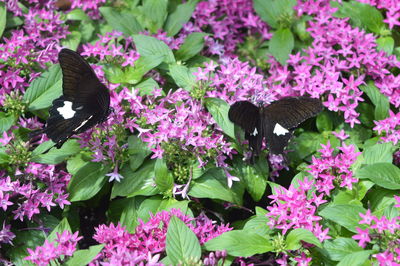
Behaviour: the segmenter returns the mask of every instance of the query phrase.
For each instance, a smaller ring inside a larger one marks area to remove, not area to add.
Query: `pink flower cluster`
[[[376,125],[373,129],[378,131],[378,135],[385,131],[386,135],[381,138],[383,141],[388,142],[392,141],[395,145],[399,142],[400,138],[400,111],[396,114],[390,110],[389,111],[389,117],[385,119],[378,121],[373,121]]]
[[[315,186],[318,192],[329,196],[331,191],[335,188],[334,180],[339,178],[340,182],[340,187],[347,187],[348,189],[352,189],[352,184],[357,182],[358,180],[354,178],[351,168],[352,164],[354,164],[361,152],[355,152],[355,145],[347,145],[343,142],[341,147],[337,147],[341,152],[334,154],[334,149],[330,145],[329,140],[326,145],[320,144],[324,148],[318,151],[322,154],[320,158],[313,157],[309,172],[313,175],[316,180]]]
[[[3,171],[0,174],[0,206],[4,211],[8,211],[12,205],[12,212],[14,215],[14,219],[24,220],[24,218],[32,219],[33,215],[40,213],[40,208],[46,208],[49,212],[53,206],[57,205],[62,208],[71,203],[67,201],[68,195],[66,192],[66,185],[70,179],[70,175],[62,171],[56,171],[55,166],[33,163],[29,163],[24,173],[17,171],[15,176],[13,179]],[[27,178],[36,180],[33,182],[25,182]]]
[[[275,190],[275,194],[267,197],[272,199],[271,205],[267,207],[268,212],[266,216],[270,218],[268,225],[272,228],[281,229],[284,235],[289,229],[296,228],[304,228],[314,233],[321,242],[332,237],[327,236],[329,229],[322,230],[322,226],[317,222],[323,218],[316,215],[317,207],[327,201],[323,199],[323,194],[316,195],[314,192],[310,198],[307,197],[307,192],[313,188],[313,182],[306,178],[302,181],[298,179],[299,187],[292,185],[287,189],[282,187]]]
[[[66,38],[68,33],[67,28],[64,23],[60,18],[60,14],[55,12],[53,2],[44,4],[40,1],[28,1],[31,5],[28,10],[28,13],[24,14],[24,24],[16,29],[11,31],[9,37],[3,37],[0,46],[1,53],[0,54],[0,105],[4,106],[7,96],[17,100],[24,93],[30,82],[40,75],[41,73],[37,71],[38,67],[44,68],[48,62],[55,63],[59,47],[60,40]],[[9,11],[13,12],[18,16],[23,15],[19,7],[17,1],[6,1],[6,5]],[[18,110],[16,115],[20,115],[23,110]]]
[[[233,56],[234,51],[238,44],[243,42],[246,36],[257,33],[261,34],[262,38],[268,39],[272,36],[268,31],[267,25],[255,14],[253,7],[253,2],[250,0],[214,0],[212,1],[203,1],[198,3],[195,11],[192,16],[194,20],[194,24],[190,23],[185,28],[191,27],[196,29],[196,31],[200,31],[199,29],[205,29],[209,27],[213,36],[206,39],[207,40],[208,53],[221,56]]]
[[[39,266],[49,265],[52,260],[58,259],[62,256],[72,256],[75,251],[76,251],[76,247],[78,242],[83,237],[78,237],[78,231],[73,234],[67,230],[62,233],[63,234],[56,233],[57,236],[53,243],[45,239],[45,242],[42,246],[38,246],[33,250],[29,248],[27,250],[30,255],[24,259],[28,260]]]
[[[100,7],[107,1],[105,0],[71,0],[72,6],[71,4],[71,9],[80,8],[87,12],[88,15],[93,19],[99,19],[100,17],[99,7]]]
[[[394,217],[390,219],[384,216],[379,218],[371,214],[371,212],[368,208],[366,214],[359,213],[362,219],[358,222],[361,224],[367,225],[367,229],[356,228],[357,232],[352,238],[358,241],[359,246],[365,248],[368,243],[373,244],[379,243],[380,247],[380,253],[373,255],[376,258],[380,265],[400,265],[400,239],[392,237],[400,234],[400,216]],[[394,196],[398,204],[394,207],[400,208],[400,196]]]
[[[136,227],[135,233],[131,234],[118,224],[117,227],[110,223],[110,226],[102,225],[96,228],[96,232],[93,238],[100,243],[106,244],[101,254],[91,265],[97,265],[101,263],[107,262],[111,265],[132,265],[129,260],[135,257],[140,259],[135,259],[136,263],[143,262],[141,263],[149,262],[149,258],[153,259],[153,263],[157,262],[154,259],[165,253],[166,237],[169,222],[171,217],[175,216],[182,220],[197,236],[201,245],[209,240],[214,238],[223,233],[231,230],[231,228],[225,225],[216,226],[212,221],[204,215],[193,218],[182,214],[180,210],[172,209],[169,211],[163,211],[151,216],[148,222],[144,222],[139,219],[140,224]]]

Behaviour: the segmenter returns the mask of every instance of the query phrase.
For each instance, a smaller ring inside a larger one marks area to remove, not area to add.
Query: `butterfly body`
[[[72,135],[81,133],[106,120],[111,111],[110,104],[110,95],[106,86],[101,83],[91,67],[78,53],[68,49],[62,49],[59,54],[59,60],[63,75],[63,95],[53,101],[52,105],[49,110],[49,116],[43,129],[35,131],[30,134],[31,137],[44,133],[55,143],[57,148],[60,148],[65,141],[69,139]]]
[[[238,101],[231,106],[228,115],[229,119],[234,123],[241,127],[245,132],[245,139],[249,141],[249,146],[252,153],[251,160],[260,153],[264,137],[267,146],[272,154],[282,154],[292,135],[293,130],[301,123],[307,119],[317,115],[323,108],[322,103],[317,99],[306,97],[286,97],[274,102],[266,107],[258,107],[247,101]]]

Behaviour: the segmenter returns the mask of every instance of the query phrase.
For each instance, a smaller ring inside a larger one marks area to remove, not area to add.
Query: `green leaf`
[[[379,89],[372,83],[374,82],[369,82],[365,85],[361,85],[360,88],[363,92],[365,92],[375,106],[375,120],[381,120],[387,118],[389,114],[389,101],[387,97],[381,93]]]
[[[76,155],[67,160],[67,170],[71,175],[75,175],[80,168],[81,168],[92,159],[92,157],[86,158],[85,157],[83,153],[80,153]]]
[[[204,37],[208,35],[209,34],[199,32],[195,32],[187,36],[184,42],[180,47],[175,53],[177,60],[186,61],[201,52],[204,46]]]
[[[165,56],[164,58],[164,62],[168,64],[171,64],[175,62],[175,59],[173,54],[170,48],[162,41],[150,36],[140,35],[134,35],[133,39],[137,50],[141,56]]]
[[[72,50],[76,50],[78,47],[82,39],[82,34],[78,31],[72,31],[66,38],[62,40],[62,44],[63,46],[68,48]]]
[[[152,95],[152,91],[153,93],[154,89],[158,89],[160,88],[158,83],[152,78],[148,78],[140,83],[135,85],[135,88],[139,90],[139,95],[141,96],[148,95]]]
[[[386,163],[392,163],[393,155],[395,148],[392,143],[388,142],[389,143],[378,143],[372,146],[367,147],[363,152],[364,159],[363,163],[365,164]]]
[[[124,204],[122,206],[123,208],[121,213],[119,223],[120,221],[121,225],[125,226],[127,230],[131,233],[135,232],[135,227],[139,224],[138,217],[139,219],[138,210],[140,206],[143,201],[144,200],[139,197],[132,197],[130,198],[126,198],[122,199]]]
[[[292,140],[289,144],[289,148],[294,150],[293,151],[292,153],[296,153],[297,157],[298,155],[300,159],[303,159],[308,156],[315,152],[321,147],[320,144],[322,143],[321,136],[320,134],[313,132],[304,132],[298,137]],[[293,146],[292,143],[296,143]]]
[[[160,191],[163,192],[172,191],[173,186],[174,184],[174,180],[172,176],[169,172],[166,163],[161,159],[157,159],[155,165],[155,171],[154,169],[155,175],[155,182]]]
[[[148,148],[147,144],[141,141],[141,139],[134,135],[130,136],[129,135],[128,142],[129,165],[132,171],[136,171],[143,163],[146,157],[151,154],[151,150]]]
[[[2,1],[0,4],[0,37],[2,37],[4,30],[5,29],[7,20],[6,21],[7,16],[7,12],[4,1],[3,3]]]
[[[162,63],[164,59],[164,55],[149,55],[147,56],[142,56],[137,60],[135,61],[135,65],[132,67],[128,67],[126,71],[125,72],[125,78],[124,82],[131,84],[136,84],[141,81],[143,76],[148,72]]]
[[[64,143],[60,149],[54,148],[50,149],[50,151],[46,153],[42,154],[38,154],[32,157],[31,162],[33,162],[45,164],[58,164],[64,161],[68,157],[77,153],[82,150],[81,149],[79,144],[75,139],[71,139]],[[35,150],[39,148],[38,146]]]
[[[260,215],[259,213],[248,220],[243,228],[243,230],[256,233],[264,237],[268,237],[269,235],[273,233],[271,228],[268,226],[266,226],[269,221],[265,214]]]
[[[394,45],[394,39],[390,36],[382,36],[376,39],[377,46],[377,48],[380,52],[382,50],[388,54],[389,55],[391,55],[393,53]]]
[[[396,203],[395,198],[394,200],[394,195],[398,195],[398,192],[395,190],[389,190],[378,187],[375,188],[370,190],[368,194],[368,199],[370,203],[370,208],[374,215],[378,217],[380,217],[383,215],[387,208],[389,208],[392,204]]]
[[[195,85],[196,83],[196,78],[190,70],[190,69],[185,66],[176,64],[173,64],[169,66],[169,73],[170,75],[174,80],[178,86],[190,92]]]
[[[50,241],[48,242],[54,241],[57,237],[57,233],[62,234],[65,230],[72,232],[67,218],[63,218],[61,222],[57,225],[47,237],[46,240]]]
[[[89,16],[81,9],[79,8],[75,8],[67,13],[67,19],[65,20],[70,20],[83,21],[90,20]]]
[[[318,129],[318,131],[322,133],[322,132],[327,131],[332,131],[333,129],[333,123],[331,118],[328,112],[326,111],[322,111],[317,117],[316,121],[316,125]]]
[[[43,109],[49,107],[54,99],[55,99],[62,95],[62,89],[61,70],[58,64],[50,67],[48,71],[44,72],[41,76],[37,78],[32,82],[24,95],[23,100],[29,104],[28,109],[32,111]]]
[[[258,158],[256,165],[249,165],[245,163],[240,159],[234,161],[233,168],[237,170],[234,175],[238,176],[242,182],[243,180],[247,190],[253,199],[254,201],[258,202],[264,194],[266,187],[267,183],[268,173],[263,172],[260,168],[260,166],[265,165],[267,166],[268,164],[265,159]]]
[[[226,232],[219,236],[215,238],[210,240],[203,245],[209,251],[226,250],[228,254],[234,256],[247,257],[252,256],[256,254],[261,254],[274,250],[270,240],[254,232],[246,230],[236,230],[232,231]]]
[[[165,24],[164,28],[168,35],[169,36],[174,36],[180,31],[184,24],[188,22],[191,17],[193,12],[196,8],[197,0],[191,0],[187,2],[179,5],[178,5],[174,12],[169,15]]]
[[[16,238],[13,239],[13,247],[7,253],[7,255],[15,265],[21,265],[25,266],[36,265],[38,264],[33,264],[26,260],[23,259],[30,255],[27,251],[27,247],[33,250],[38,246],[42,246],[45,239],[45,235],[43,231],[37,230],[27,230],[23,231],[17,230],[14,233],[16,234]]]
[[[199,178],[192,182],[192,185],[189,191],[188,195],[198,198],[204,198],[219,199],[235,203],[241,205],[242,197],[242,191],[236,191],[232,189],[227,186],[227,180],[222,169],[214,168],[210,169]]]
[[[261,0],[253,0],[255,12],[260,16],[262,20],[266,22],[273,28],[278,28],[280,23],[280,18],[285,17],[292,16],[294,12],[293,7],[298,3],[294,0],[267,0],[269,1]]]
[[[337,4],[338,11],[333,15],[340,18],[350,17],[351,21],[354,26],[361,27],[377,34],[381,34],[385,30],[386,26],[383,21],[383,17],[380,11],[373,6],[355,1],[348,2],[342,2],[342,5]]]
[[[103,244],[99,244],[101,245],[95,245],[91,246],[87,249],[78,250],[74,253],[72,257],[68,259],[65,263],[66,266],[70,266],[87,265],[98,255],[105,245]]]
[[[0,134],[4,133],[3,132],[8,130],[14,123],[16,119],[14,115],[2,112],[0,112]]]
[[[204,100],[206,107],[225,134],[234,139],[235,139],[234,126],[234,124],[230,121],[228,117],[228,113],[230,108],[229,104],[224,101],[224,100],[217,98],[205,98]]]
[[[160,29],[162,29],[163,24],[167,17],[168,12],[167,11],[168,0],[143,0],[143,6],[142,13],[145,14],[145,21],[150,32],[155,33]]]
[[[114,29],[123,33],[128,36],[131,36],[140,32],[144,30],[143,28],[136,19],[134,15],[134,14],[128,11],[117,12],[114,8],[108,7],[100,7],[99,9],[101,13],[106,20],[113,28]]]
[[[168,225],[167,233],[166,238],[166,253],[170,260],[174,265],[183,264],[199,260],[201,256],[201,249],[199,241],[194,233],[185,223],[175,216],[172,216]]]
[[[101,163],[90,162],[85,165],[73,175],[71,180],[68,186],[68,190],[70,194],[68,199],[72,202],[86,200],[91,198],[97,194],[100,191],[104,184],[108,179],[106,175],[110,170],[108,166]]]
[[[271,39],[270,38],[269,45],[269,52],[273,57],[274,55],[275,59],[283,65],[285,65],[287,60],[289,59],[289,55],[294,47],[294,38],[292,33],[289,28],[284,28],[276,31]]]
[[[154,195],[158,189],[154,185],[154,170],[155,160],[147,160],[137,171],[132,171],[129,166],[124,167],[121,171],[121,175],[125,177],[119,183],[115,183],[112,189],[111,199],[119,196],[128,196],[130,197],[138,195]]]
[[[390,163],[375,163],[362,168],[357,171],[355,177],[362,179],[369,179],[377,185],[390,190],[395,190],[400,189],[400,169],[394,165]]]
[[[361,220],[360,213],[366,214],[366,210],[360,206],[343,204],[341,205],[329,205],[324,208],[319,214],[323,217],[332,221],[344,227],[350,231],[356,233],[356,226],[362,229],[366,229],[366,225],[357,223]]]
[[[339,261],[341,260],[348,255],[357,252],[361,251],[364,249],[362,247],[358,246],[358,244],[354,239],[350,238],[345,238],[341,237],[330,241],[331,240],[324,241],[324,248],[328,253],[330,258],[335,261]]]
[[[370,255],[374,253],[374,251],[372,250],[365,250],[363,251],[355,252],[344,257],[337,265],[338,266],[344,266],[351,265],[351,266],[366,265],[363,263],[367,262],[368,259]],[[368,265],[370,265],[369,262]]]
[[[301,228],[297,228],[288,233],[288,234],[286,238],[286,245],[287,250],[295,250],[299,249],[302,245],[300,241],[303,241],[308,243],[313,244],[321,248],[322,248],[322,244],[321,243],[315,235],[311,232],[305,229]]]

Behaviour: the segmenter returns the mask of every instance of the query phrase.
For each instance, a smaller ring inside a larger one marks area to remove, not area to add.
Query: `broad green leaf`
[[[155,176],[155,182],[160,191],[163,192],[172,191],[173,186],[174,184],[174,180],[172,176],[169,172],[166,163],[161,159],[157,159],[155,165],[155,170],[154,168]]]
[[[397,202],[395,203],[393,203],[385,209],[383,214],[389,221],[389,219],[393,219],[397,220],[397,218],[400,214],[400,210],[396,207],[394,207],[396,203],[397,206]]]
[[[82,38],[82,34],[78,31],[72,31],[66,38],[62,40],[62,44],[63,46],[68,48],[72,50],[76,50],[78,47],[80,43]]]
[[[320,134],[313,132],[305,132],[298,136],[299,137],[293,139],[289,144],[289,148],[293,150],[292,154],[294,153],[301,159],[303,159],[316,151],[321,148],[320,144],[322,143],[321,136]]]
[[[316,125],[318,129],[318,131],[322,133],[322,132],[327,131],[332,131],[333,127],[333,123],[331,118],[328,112],[326,111],[322,111],[317,117],[316,121]]]
[[[8,130],[14,123],[16,119],[14,115],[5,113],[4,112],[0,112],[0,135],[1,137],[3,132]]]
[[[113,186],[111,198],[114,198],[118,196],[130,196],[130,197],[138,195],[154,195],[158,190],[154,185],[154,168],[155,160],[147,160],[137,171],[132,171],[129,166],[124,167],[121,171],[121,175],[125,177],[119,183],[115,183]]]
[[[7,255],[15,265],[22,265],[24,266],[37,265],[23,259],[30,255],[27,251],[27,247],[33,250],[38,246],[42,246],[45,239],[45,232],[38,230],[23,230],[25,231],[16,230],[14,233],[16,234],[16,238],[13,239],[13,248],[8,250]]]
[[[343,205],[328,205],[321,211],[319,213],[322,217],[330,220],[344,227],[350,231],[356,233],[356,226],[362,229],[366,229],[366,225],[357,223],[361,220],[360,213],[366,214],[366,210],[361,206],[351,205],[341,204]]]
[[[365,92],[375,106],[375,120],[382,120],[388,117],[389,115],[389,107],[390,109],[389,102],[387,96],[383,95],[380,91],[372,82],[369,82],[365,85],[361,85],[359,88]]]
[[[268,173],[261,171],[259,166],[263,164],[268,166],[268,161],[258,158],[256,165],[249,165],[245,163],[240,159],[234,161],[233,168],[236,170],[234,175],[240,178],[241,181],[244,181],[247,190],[253,199],[254,201],[258,202],[264,194],[266,187],[267,183]]]
[[[362,179],[369,179],[377,185],[384,188],[391,190],[395,190],[400,189],[400,169],[394,165],[390,163],[375,163],[362,168],[357,171],[355,177]]]
[[[394,200],[394,195],[398,195],[398,192],[395,190],[388,190],[383,188],[377,187],[375,188],[370,190],[368,194],[368,199],[370,203],[370,208],[374,215],[378,216],[376,217],[381,217],[384,213],[386,209],[394,203],[396,203],[395,198]]]
[[[173,64],[169,66],[169,73],[170,75],[174,80],[178,86],[190,92],[195,85],[196,83],[196,78],[190,70],[190,69],[185,66],[176,64]]]
[[[267,0],[269,1],[261,0],[253,0],[255,12],[260,16],[262,20],[266,22],[273,28],[279,28],[282,18],[292,16],[294,12],[293,7],[298,3],[294,0]],[[289,24],[284,26],[290,26]]]
[[[362,124],[363,125],[370,128],[374,127],[374,109],[372,105],[368,103],[359,103],[356,109],[356,111],[360,114],[358,118]]]
[[[84,249],[78,250],[74,253],[72,257],[68,259],[65,263],[66,266],[70,266],[87,265],[98,255],[105,245],[103,244],[99,244],[101,245],[94,245],[89,247],[89,249]]]
[[[201,52],[204,46],[204,37],[208,35],[206,33],[198,32],[194,32],[187,36],[184,42],[180,47],[175,53],[177,60],[186,61]]]
[[[66,230],[71,232],[71,228],[68,222],[68,220],[67,218],[63,218],[61,221],[52,231],[47,237],[46,240],[48,240],[50,242],[54,241],[57,237],[57,233],[61,234]]]
[[[287,60],[289,59],[289,55],[294,47],[294,38],[292,33],[289,28],[284,28],[282,29],[278,29],[273,35],[269,42],[269,53],[279,62],[283,65],[285,65]]]
[[[79,144],[75,139],[71,139],[64,143],[60,149],[55,148],[55,147],[51,149],[46,153],[42,154],[38,154],[32,157],[31,161],[33,162],[45,164],[58,164],[62,162],[68,157],[77,153],[81,151],[80,145]]]
[[[246,223],[243,228],[243,230],[256,233],[264,237],[268,237],[269,234],[272,234],[272,229],[266,224],[270,221],[269,220],[264,214],[261,215],[257,214],[249,219]]]
[[[390,143],[378,143],[372,146],[367,147],[363,152],[364,159],[363,163],[365,164],[386,163],[392,163],[393,157],[393,153],[395,149],[395,148],[392,143],[388,142]]]
[[[313,244],[321,248],[322,246],[321,242],[318,239],[313,233],[305,229],[301,228],[297,228],[289,232],[286,238],[286,246],[288,250],[295,250],[299,249],[302,245],[300,241],[303,241],[308,243]]]
[[[135,88],[139,90],[139,95],[142,96],[147,95],[151,95],[155,88],[156,89],[160,88],[158,83],[152,78],[149,78],[135,85]]]
[[[120,217],[119,221],[123,227],[124,226],[125,226],[127,231],[134,234],[136,226],[139,224],[138,217],[138,210],[140,206],[143,201],[143,197],[132,197],[130,198],[124,198],[119,200],[115,200],[116,204],[120,204],[120,207],[122,207],[122,212],[121,210]]]
[[[173,36],[175,35],[180,31],[184,24],[188,22],[191,17],[192,14],[196,7],[196,5],[198,1],[196,0],[189,0],[188,2],[178,5],[174,12],[169,15],[165,24],[164,28],[168,35],[169,36]]]
[[[374,253],[374,251],[372,250],[365,250],[356,252],[353,253],[348,255],[341,260],[337,265],[338,266],[345,266],[352,265],[350,266],[366,265],[363,263],[367,262],[368,259],[370,255]]]
[[[209,112],[210,112],[214,119],[224,132],[226,134],[230,137],[234,139],[235,139],[234,126],[234,124],[229,120],[228,115],[229,110],[230,106],[224,100],[217,98],[205,98],[204,101],[207,108]]]
[[[362,247],[358,246],[358,244],[354,239],[350,238],[345,238],[341,237],[331,241],[331,240],[324,241],[324,248],[328,253],[330,258],[335,261],[339,261],[341,260],[348,255],[357,252],[361,251],[364,249]]]
[[[192,182],[192,184],[188,194],[193,197],[200,198],[204,198],[219,199],[239,204],[240,206],[242,199],[242,191],[238,191],[234,189],[236,182],[231,189],[227,185],[227,180],[222,169],[212,168],[205,173],[199,178]]]
[[[373,6],[362,3],[355,1],[348,2],[342,2],[341,4],[335,3],[330,4],[335,7],[339,10],[333,15],[340,18],[350,17],[352,24],[358,27],[361,27],[377,34],[381,34],[386,27],[383,21],[383,17],[380,11]]]
[[[72,20],[83,21],[90,20],[89,16],[81,9],[79,8],[75,8],[67,13],[67,20]]]
[[[272,244],[270,240],[254,232],[246,230],[236,230],[232,231],[226,232],[219,236],[215,238],[210,240],[203,245],[209,251],[226,250],[228,254],[234,256],[247,257],[252,256],[256,254],[262,254],[273,250]]]
[[[114,8],[108,7],[100,7],[99,9],[101,13],[106,20],[115,30],[123,32],[126,36],[131,36],[140,32],[144,30],[143,28],[136,19],[134,15],[131,12],[127,11],[117,12]]]
[[[151,31],[149,32],[155,33],[159,30],[162,29],[163,24],[166,19],[168,14],[167,9],[168,1],[166,0],[143,0],[143,2],[142,13],[145,14],[144,18],[147,25],[147,28]]]
[[[166,240],[166,251],[167,255],[171,261],[174,265],[183,264],[187,263],[191,261],[196,261],[200,259],[201,255],[201,249],[199,241],[194,233],[185,223],[175,216],[172,216],[169,222],[167,231]]]
[[[86,200],[91,198],[97,194],[101,189],[108,178],[106,175],[110,170],[108,166],[101,163],[90,162],[85,165],[73,175],[71,180],[68,186],[68,190],[70,194],[68,199],[72,202]]]
[[[128,147],[129,161],[129,165],[132,171],[136,171],[143,163],[146,157],[151,154],[151,150],[148,148],[147,144],[141,141],[141,139],[134,135],[128,137]]]
[[[33,111],[43,109],[49,107],[54,99],[55,99],[62,95],[62,89],[61,70],[58,64],[50,67],[48,71],[44,72],[41,76],[37,78],[32,82],[24,95],[23,100],[28,103],[28,110]]]
[[[135,63],[133,67],[128,67],[126,71],[124,73],[124,78],[125,78],[124,82],[131,84],[136,84],[141,81],[143,76],[148,72],[162,63],[164,59],[164,55],[150,55],[146,56],[141,56]]]
[[[377,46],[378,44],[377,48],[380,52],[382,50],[385,52],[390,55],[393,53],[394,45],[394,39],[390,36],[382,36],[376,39]]]
[[[4,1],[3,3],[2,1],[0,4],[0,37],[2,37],[4,30],[6,26],[7,19],[7,12]]]
[[[175,62],[175,59],[173,54],[170,48],[162,41],[150,36],[140,35],[134,35],[133,39],[137,50],[141,56],[165,56],[164,58],[164,62],[168,64],[171,64]]]

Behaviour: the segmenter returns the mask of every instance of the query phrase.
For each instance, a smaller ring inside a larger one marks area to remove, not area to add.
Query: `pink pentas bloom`
[[[370,237],[369,236],[369,230],[367,227],[365,230],[359,229],[361,228],[356,228],[358,234],[352,236],[352,238],[359,241],[358,245],[364,248],[365,248],[366,244],[367,243],[371,241]]]
[[[27,250],[30,255],[24,259],[28,260],[37,265],[47,265],[56,259],[62,259],[60,258],[62,255],[64,260],[68,258],[64,256],[71,256],[76,251],[76,247],[78,242],[83,237],[78,237],[78,231],[73,234],[67,230],[61,234],[57,233],[56,239],[52,242],[46,240],[42,246],[38,246],[33,250],[29,248]]]
[[[134,254],[138,258],[137,263],[149,263],[149,258],[158,259],[165,254],[166,236],[169,222],[171,217],[175,216],[182,220],[196,235],[199,239],[200,245],[215,237],[221,234],[232,229],[225,225],[218,226],[203,214],[195,218],[192,218],[182,214],[180,210],[172,209],[169,211],[163,211],[151,216],[147,223],[139,219],[139,224],[136,228],[133,234],[129,233],[119,224],[116,226],[111,223],[109,226],[101,225],[97,228],[93,238],[100,243],[105,244],[100,256],[92,262],[92,266],[98,263],[110,263],[113,261],[124,261]],[[120,253],[120,250],[124,250],[126,253]]]
[[[3,221],[3,227],[1,231],[0,229],[0,247],[4,244],[12,244],[12,240],[15,238],[15,234],[10,230],[11,226],[12,225],[6,225],[5,221],[4,223]]]
[[[380,137],[385,142],[394,142],[392,143],[396,145],[399,142],[400,138],[400,131],[399,127],[400,123],[400,112],[397,113],[397,114],[389,110],[389,117],[385,119],[373,122],[377,125],[372,129],[377,130],[380,135],[384,132],[386,134]]]

